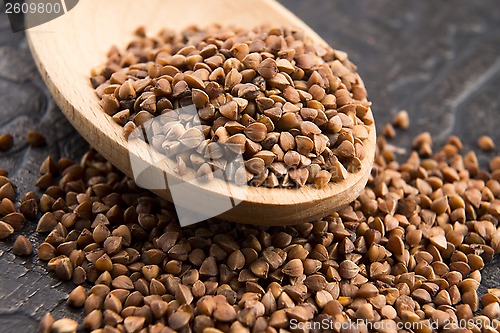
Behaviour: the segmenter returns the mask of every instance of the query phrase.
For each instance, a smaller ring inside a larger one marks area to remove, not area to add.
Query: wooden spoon
[[[236,1],[232,0],[192,0],[188,2],[165,0],[136,1],[132,0],[84,0],[63,16],[26,31],[33,55],[44,80],[56,101],[70,122],[95,149],[125,174],[132,177],[130,158],[141,159],[150,153],[146,145],[129,145],[123,134],[123,129],[112,120],[99,106],[99,100],[89,82],[90,69],[106,62],[106,53],[113,44],[124,48],[132,38],[134,30],[141,25],[146,26],[149,33],[155,33],[163,28],[182,29],[190,25],[204,26],[216,23],[246,27],[268,24],[300,28],[318,43],[327,44],[317,34],[293,14],[273,0]],[[248,187],[243,195],[234,195],[241,202],[231,209],[220,214],[220,218],[237,222],[264,225],[285,225],[320,219],[357,198],[367,182],[373,162],[375,149],[375,127],[372,123],[369,137],[365,142],[366,154],[359,172],[351,174],[343,181],[330,184],[322,190],[309,186],[298,189],[276,189]],[[200,191],[208,202],[226,199],[222,184],[213,181],[207,184],[192,183],[192,190]],[[172,174],[173,162],[165,161],[155,165],[156,171]],[[172,201],[172,196],[168,188],[152,190],[162,197]]]

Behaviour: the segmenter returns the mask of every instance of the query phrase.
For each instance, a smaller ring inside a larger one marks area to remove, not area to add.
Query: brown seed
[[[327,185],[330,180],[332,176],[327,170],[322,170],[315,176],[314,180],[314,184],[319,188],[323,188]]]
[[[382,135],[385,137],[389,139],[392,139],[396,137],[396,133],[394,127],[390,124],[386,124],[383,129],[382,131]]]
[[[14,204],[9,198],[5,198],[0,201],[0,215],[7,215],[16,211],[16,209]]]
[[[284,72],[288,74],[292,74],[295,70],[294,66],[291,63],[288,59],[280,58],[276,60],[276,63],[278,67],[279,71]]]
[[[85,304],[86,296],[87,298],[86,293],[84,287],[80,286],[77,286],[69,295],[67,300],[67,304],[73,307],[81,307]]]
[[[190,305],[193,300],[193,296],[189,287],[182,284],[179,284],[176,292],[175,293],[175,298],[182,304],[186,304]]]
[[[298,167],[300,163],[300,155],[298,152],[291,150],[290,150],[285,153],[284,158],[283,160],[286,166],[291,167]]]
[[[11,225],[6,223],[2,221],[0,221],[0,239],[4,239],[8,237],[13,233],[14,233],[14,229]]]
[[[25,236],[21,235],[19,235],[13,245],[12,250],[13,254],[17,255],[18,256],[28,256],[32,254],[33,250],[32,244],[31,243]]]
[[[366,298],[376,297],[379,293],[379,291],[376,286],[370,283],[366,283],[366,284],[361,285],[357,293],[357,297],[361,297]]]
[[[190,88],[203,89],[205,88],[205,85],[202,79],[199,77],[195,75],[190,74],[186,74],[184,77],[184,79],[187,84]]]
[[[118,236],[109,236],[111,237],[107,237],[103,244],[103,246],[105,250],[108,255],[113,255],[117,253],[122,249],[123,241],[122,237]]]
[[[404,129],[406,129],[409,127],[410,123],[410,119],[407,111],[403,110],[401,110],[394,116],[393,121],[394,126]]]
[[[30,219],[34,219],[36,216],[38,212],[38,207],[37,203],[35,199],[30,199],[22,202],[19,208],[20,213],[22,213],[26,218]]]
[[[374,311],[373,306],[369,303],[368,303],[361,305],[356,311],[355,316],[357,319],[361,319],[365,320],[370,321],[374,320]]]
[[[250,265],[250,269],[252,273],[261,278],[262,278],[266,279],[269,271],[269,264],[266,262],[262,260],[256,260]]]
[[[103,271],[111,271],[113,268],[113,264],[110,258],[107,254],[103,254],[95,263],[95,266],[98,270]]]
[[[318,291],[322,290],[327,286],[327,282],[324,276],[319,274],[315,274],[310,276],[309,276],[304,280],[304,284],[308,287],[309,290],[314,291]]]
[[[299,67],[305,70],[309,70],[310,69],[314,66],[315,62],[315,58],[312,53],[307,53],[299,56],[295,59]]]
[[[318,116],[319,111],[313,108],[303,108],[300,110],[300,114],[303,120],[308,121],[314,121]]]
[[[140,332],[144,325],[146,318],[141,316],[129,316],[124,319],[124,326],[127,333],[136,333]]]
[[[116,113],[121,105],[115,96],[110,94],[104,94],[99,104],[108,115],[112,115]]]
[[[274,251],[270,250],[265,250],[262,254],[263,259],[268,263],[273,270],[278,268],[282,265],[284,260],[279,254]]]
[[[449,293],[445,290],[441,290],[434,298],[434,301],[436,305],[451,305],[451,301]]]
[[[294,277],[299,277],[303,274],[304,270],[303,264],[301,260],[299,259],[292,259],[282,268],[282,272],[287,275]]]
[[[263,124],[259,122],[255,122],[247,126],[244,131],[245,135],[250,139],[255,142],[259,142],[263,141],[266,137],[267,133],[267,127]]]
[[[53,230],[57,224],[57,221],[52,212],[46,212],[40,219],[37,226],[36,231],[40,233],[48,232]]]
[[[59,320],[58,320],[53,323],[51,328],[53,333],[75,333],[77,329],[78,325],[78,323],[74,320],[68,318],[64,318]]]
[[[219,110],[222,115],[227,118],[231,120],[237,120],[238,118],[238,105],[235,101],[231,101],[227,103],[221,106],[220,106]]]
[[[137,126],[141,126],[143,125],[152,119],[153,119],[153,115],[148,111],[140,111],[134,116],[133,121],[136,127]]]
[[[127,80],[120,86],[119,91],[119,96],[121,100],[126,99],[124,100],[131,99],[132,99],[136,97],[136,93],[134,88],[132,84],[129,80]]]
[[[171,328],[175,330],[178,330],[186,326],[189,322],[191,318],[192,314],[191,312],[192,312],[191,308],[187,305],[182,305],[168,318],[168,323]]]
[[[494,171],[500,169],[500,156],[494,156],[489,162],[489,166],[492,171]]]
[[[300,96],[296,89],[290,86],[286,88],[285,88],[283,92],[283,96],[288,102],[293,103],[298,103],[302,100],[300,100]]]
[[[396,236],[392,237],[390,237],[388,242],[387,243],[387,249],[393,253],[394,254],[399,256],[403,254],[404,248],[404,244],[402,239]]]
[[[39,247],[37,253],[40,259],[48,261],[55,257],[57,253],[57,251],[54,247],[54,246],[46,242],[43,242]]]
[[[260,53],[258,53],[254,52],[254,53],[247,54],[242,60],[243,65],[247,68],[249,69],[258,70],[258,68],[262,60],[262,57]]]
[[[265,150],[262,150],[254,155],[255,158],[259,158],[263,160],[265,165],[268,166],[272,164],[276,157],[276,153],[275,155],[273,152]]]
[[[128,121],[124,126],[123,134],[124,134],[125,139],[128,139],[129,135],[137,128],[137,126],[134,122],[130,121]]]
[[[159,266],[155,265],[144,265],[141,270],[145,278],[149,281],[158,277],[160,270]]]
[[[288,112],[283,114],[279,120],[277,125],[280,129],[287,130],[295,129],[295,128],[299,127],[299,122],[298,115],[295,114],[297,113],[292,112]]]
[[[264,111],[264,115],[267,117],[263,117],[259,118],[259,122],[261,122],[265,123],[267,128],[269,132],[270,131],[274,130],[274,123],[278,122],[282,116],[283,115],[283,111],[280,104],[276,103],[277,106],[269,108]]]
[[[9,224],[13,227],[15,231],[20,231],[23,227],[26,220],[24,216],[20,213],[15,212],[5,215],[2,219],[2,221]]]
[[[71,280],[72,275],[73,271],[73,266],[69,258],[65,257],[55,259],[55,271],[56,275],[60,280],[67,281]]]
[[[9,181],[4,184],[0,186],[0,199],[2,199],[6,198],[12,201],[14,201],[16,196],[14,188],[12,184]]]
[[[483,308],[482,313],[492,320],[500,318],[500,305],[497,301],[496,303],[492,303],[487,305]]]
[[[52,325],[54,324],[55,320],[53,316],[49,313],[48,313],[40,321],[38,329],[40,333],[51,333]]]
[[[208,256],[203,262],[199,270],[200,274],[210,276],[217,276],[218,274],[218,270],[216,261],[214,257],[212,256]]]
[[[312,122],[308,121],[305,121],[300,124],[300,129],[302,134],[306,136],[313,137],[314,137],[315,134],[319,134],[322,132],[321,131],[317,125]]]
[[[258,69],[257,69],[260,75],[266,79],[271,79],[275,77],[278,73],[279,71],[278,66],[275,60],[270,58],[267,58],[259,64]]]
[[[332,133],[339,133],[342,128],[342,121],[340,117],[341,116],[335,115],[329,119],[327,126],[328,131]]]
[[[111,233],[109,230],[104,224],[101,223],[97,225],[93,231],[93,239],[96,243],[100,244],[104,242],[110,235],[111,237]]]
[[[114,279],[113,278],[112,285],[113,287],[119,289],[133,290],[134,288],[134,286],[132,280],[127,276],[121,275],[123,276],[119,276]]]
[[[386,305],[382,307],[380,311],[381,316],[388,319],[395,319],[397,316],[397,311],[390,305]]]
[[[479,306],[479,302],[477,294],[475,290],[471,290],[464,292],[462,295],[462,301],[464,304],[468,304],[472,310],[473,312],[477,311]]]
[[[480,149],[484,151],[490,151],[495,149],[495,145],[493,140],[488,136],[482,136],[478,139],[477,143]]]
[[[350,142],[346,140],[345,140],[335,149],[336,153],[339,157],[344,158],[354,158],[355,156],[355,150],[354,145]]]
[[[197,89],[192,89],[192,98],[193,102],[196,106],[196,107],[200,108],[200,109],[205,107],[209,101],[209,97],[203,90]]]
[[[265,163],[263,159],[262,158],[254,157],[245,162],[245,166],[247,170],[253,174],[258,175],[263,174],[265,171]]]
[[[314,146],[314,142],[308,137],[299,135],[295,137],[297,150],[300,154],[305,155],[306,155],[313,150]]]
[[[111,310],[105,310],[103,313],[103,324],[107,326],[116,326],[119,324],[123,323],[123,319],[120,315],[116,313]]]
[[[14,141],[13,137],[12,135],[8,133],[5,133],[0,135],[0,151],[4,151],[3,152],[10,150],[12,148]]]
[[[432,244],[433,244],[440,249],[446,250],[445,249],[447,248],[447,243],[445,235],[441,233],[440,233],[433,236],[429,239]]]
[[[238,84],[242,81],[242,74],[238,72],[238,70],[234,68],[226,75],[224,87],[226,90],[230,90],[232,89]]]
[[[309,176],[309,172],[308,170],[304,168],[299,168],[301,169],[292,169],[289,171],[290,179],[292,179],[297,185],[301,186],[305,186],[306,183]]]
[[[344,260],[339,266],[339,274],[343,277],[347,279],[351,279],[353,278],[357,275],[359,271],[359,267],[353,262],[349,260]]]
[[[243,268],[245,264],[245,258],[243,254],[240,250],[236,250],[230,254],[227,260],[227,264],[229,268],[229,269],[234,270],[232,271],[238,270]]]
[[[158,319],[164,316],[168,309],[168,303],[164,301],[156,300],[158,301],[152,301],[150,305],[151,311],[155,317],[155,318],[159,318]]]
[[[38,147],[42,146],[46,144],[46,140],[44,136],[40,132],[33,130],[29,130],[27,133],[26,139],[26,143],[31,146],[34,147]]]
[[[338,89],[335,93],[336,100],[337,106],[342,106],[351,104],[353,100],[349,93],[350,92],[346,89]]]
[[[103,315],[101,310],[93,310],[85,317],[82,326],[87,329],[91,330],[95,330],[99,328],[101,326],[103,318]]]
[[[214,309],[213,315],[215,319],[224,322],[229,322],[235,320],[237,316],[237,314],[235,310],[224,298],[224,300],[220,299],[217,299],[216,302],[215,311]]]
[[[332,180],[336,181],[340,181],[346,179],[348,175],[348,173],[346,169],[334,155],[333,157],[335,158],[331,158],[329,162],[329,171],[331,172],[332,176]]]

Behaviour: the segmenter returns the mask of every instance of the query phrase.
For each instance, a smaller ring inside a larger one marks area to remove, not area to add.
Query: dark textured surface
[[[399,131],[394,144],[409,149],[412,136],[423,131],[430,131],[434,137],[436,146],[442,144],[448,135],[455,134],[461,137],[467,150],[477,149],[476,140],[482,134],[491,135],[500,146],[500,93],[500,7],[493,2],[454,1],[452,5],[434,1],[382,1],[282,0],[284,4],[293,11],[330,43],[333,47],[347,51],[358,66],[369,92],[379,131],[399,109],[406,109],[410,113],[412,125],[409,131]],[[88,145],[71,127],[54,104],[36,71],[23,34],[11,32],[5,14],[0,14],[0,133],[9,132],[15,135],[15,147],[7,153],[0,153],[0,167],[8,169],[21,195],[32,188],[38,173],[38,165],[46,155],[79,157]],[[71,313],[63,302],[71,286],[58,283],[48,272],[35,255],[26,259],[15,258],[11,253],[12,237],[5,242],[0,242],[0,333],[22,332],[35,332],[37,322],[45,313],[52,311],[56,317],[67,315],[79,318],[80,312]],[[47,147],[35,149],[27,147],[23,139],[29,128],[36,128],[44,132],[48,140]],[[491,264],[484,270],[482,288],[500,286],[500,263]],[[36,245],[42,239],[33,233],[34,225],[28,223],[23,233],[29,232],[29,237]],[[477,155],[483,163],[495,153]]]

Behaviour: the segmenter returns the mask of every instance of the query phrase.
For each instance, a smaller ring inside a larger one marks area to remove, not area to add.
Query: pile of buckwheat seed
[[[36,252],[58,279],[73,281],[77,286],[68,298],[67,305],[84,309],[86,316],[81,323],[65,318],[56,320],[49,314],[41,321],[40,332],[75,332],[77,328],[93,332],[253,332],[322,332],[313,322],[326,322],[338,332],[347,321],[355,322],[357,331],[366,332],[372,323],[378,323],[381,332],[397,332],[398,323],[409,325],[417,332],[430,332],[452,327],[462,328],[461,332],[495,332],[500,314],[500,289],[491,289],[480,297],[477,292],[481,279],[480,271],[500,250],[500,231],[497,226],[500,215],[500,157],[491,158],[488,171],[480,170],[474,152],[460,154],[462,147],[459,137],[451,137],[442,149],[431,156],[421,157],[414,151],[405,163],[398,164],[390,145],[380,136],[374,170],[365,191],[354,203],[320,221],[285,227],[258,227],[214,220],[181,229],[169,203],[140,188],[93,151],[89,151],[78,164],[64,158],[56,161],[48,157],[40,167],[41,176],[36,185],[45,193],[40,197],[32,191],[24,196],[18,208],[15,203],[15,187],[2,169],[0,179],[0,238],[4,239],[22,229],[25,220],[38,221],[37,231],[48,236]],[[31,244],[20,234],[12,251],[18,255],[31,255]],[[423,134],[414,142],[416,150],[431,143],[429,134]]]
[[[195,171],[200,178],[210,179],[214,170],[222,170],[234,175],[242,168],[243,182],[255,186],[278,187],[300,187],[309,183],[321,188],[329,183],[344,180],[350,172],[357,172],[366,154],[364,144],[369,135],[373,119],[364,84],[345,53],[314,42],[295,29],[261,27],[249,30],[212,26],[204,29],[190,28],[180,33],[164,30],[154,37],[146,37],[143,29],[138,29],[136,38],[122,51],[115,47],[109,51],[107,64],[93,69],[91,80],[104,111],[125,128],[126,136],[139,125],[152,132],[150,143],[155,149],[176,161],[178,172],[182,174],[189,168]],[[198,126],[193,125],[193,119],[176,110],[190,105],[196,106]],[[245,162],[240,166],[231,163],[236,155],[241,155]],[[148,121],[160,116],[164,119],[153,125]]]

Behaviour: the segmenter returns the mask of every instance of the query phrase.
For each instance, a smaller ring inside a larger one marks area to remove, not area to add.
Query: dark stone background
[[[410,113],[412,125],[409,131],[398,131],[394,144],[409,149],[412,136],[419,132],[431,131],[436,146],[442,144],[451,133],[461,137],[467,150],[477,148],[477,137],[490,134],[500,146],[500,132],[497,128],[500,123],[500,7],[493,1],[460,1],[446,2],[427,0],[398,1],[374,0],[281,0],[283,4],[292,10],[334,47],[349,52],[368,88],[379,132],[398,110],[405,109]],[[36,70],[23,34],[11,32],[6,15],[2,13],[0,17],[0,133],[9,132],[15,136],[15,147],[7,153],[0,153],[0,167],[8,169],[21,195],[32,188],[38,174],[38,165],[46,155],[80,157],[88,145],[71,127],[52,100]],[[72,285],[58,283],[35,256],[26,259],[16,258],[11,252],[13,237],[0,244],[0,333],[35,332],[38,320],[50,310],[58,318],[65,315],[80,319],[80,311],[72,312],[63,303]],[[31,149],[24,142],[26,129],[36,128],[44,132],[49,144],[43,148]],[[500,286],[500,263],[493,263],[484,270],[482,288]],[[35,226],[28,224],[24,231],[36,245],[42,240],[33,231]],[[483,164],[496,153],[478,154]]]

